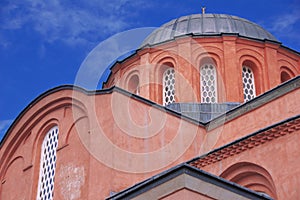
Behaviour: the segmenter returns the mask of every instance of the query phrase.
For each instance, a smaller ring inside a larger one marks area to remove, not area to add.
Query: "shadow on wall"
[[[277,199],[275,185],[272,178],[270,174],[267,170],[260,166],[252,163],[246,162],[242,162],[234,164],[225,170],[220,176],[221,177],[226,179],[232,182],[234,182],[240,185],[248,188],[255,191],[266,194],[275,199]]]

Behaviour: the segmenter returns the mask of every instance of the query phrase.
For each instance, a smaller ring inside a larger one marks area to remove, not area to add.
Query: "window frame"
[[[44,137],[41,147],[40,159],[39,174],[38,183],[37,194],[37,198],[35,198],[39,200],[48,199],[53,199],[54,185],[56,166],[57,156],[58,140],[59,130],[58,126],[53,126],[47,133]],[[49,165],[45,164],[49,161],[47,159],[47,154],[49,154],[52,153],[50,160],[48,164]],[[45,182],[46,184],[49,179],[49,185],[43,185]],[[48,188],[50,188],[48,192],[41,194],[42,193],[46,190],[46,192]],[[49,151],[49,147],[50,149],[52,145],[52,148],[50,153]],[[49,175],[49,173],[51,177],[47,177],[46,175]],[[50,135],[52,134],[53,136]]]
[[[248,65],[243,65],[242,68],[242,76],[243,92],[244,102],[250,101],[251,100],[256,97],[256,90],[255,77],[254,72],[251,67],[247,66]],[[246,90],[250,92],[252,89],[252,93],[254,94],[248,94],[248,92],[246,92]],[[247,74],[244,72],[244,68],[248,74],[249,74],[247,78]],[[250,88],[247,88],[247,84],[248,84]],[[245,79],[248,79],[246,83],[245,80]],[[249,95],[252,98],[248,98]],[[251,82],[248,81],[251,80]]]
[[[216,66],[212,63],[202,63],[200,67],[200,102],[203,103],[218,103],[218,82]],[[208,70],[205,71],[205,74],[204,72],[204,68],[210,68],[211,71],[212,69],[212,74],[207,74]],[[209,81],[213,83],[208,85],[207,86],[207,82],[209,82]],[[213,76],[213,78],[211,81],[209,76]],[[211,91],[211,87],[213,87],[213,91]],[[209,79],[210,80],[205,80],[205,79]],[[210,96],[209,93],[212,93]],[[211,99],[214,98],[214,100]],[[208,90],[207,88],[208,86]]]
[[[163,92],[163,105],[166,106],[170,104],[175,102],[175,94],[176,76],[175,69],[172,67],[168,67],[164,72],[162,77],[163,87],[162,94]],[[171,73],[168,75],[172,75],[170,82],[170,84],[166,84],[168,80],[166,80],[167,74],[169,72]],[[169,94],[167,96],[167,93],[171,93]],[[167,102],[166,99],[166,98],[168,98]],[[167,88],[168,90],[165,89]],[[172,101],[171,99],[172,97]]]

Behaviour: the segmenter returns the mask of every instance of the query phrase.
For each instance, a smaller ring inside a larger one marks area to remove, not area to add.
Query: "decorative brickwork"
[[[190,165],[200,168],[222,160],[232,156],[236,155],[252,148],[258,146],[275,139],[294,132],[300,130],[300,120],[299,118],[294,120],[274,127],[262,132],[258,132],[257,134],[251,135],[242,140],[232,143],[232,144],[217,150],[206,155],[196,160],[191,162]]]

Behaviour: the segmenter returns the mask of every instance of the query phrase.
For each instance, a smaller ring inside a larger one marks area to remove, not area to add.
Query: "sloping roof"
[[[235,16],[224,14],[194,14],[192,15],[180,17],[169,22],[163,25],[148,36],[145,40],[141,46],[149,45],[153,45],[161,43],[172,40],[177,37],[188,35],[207,36],[225,34],[234,34],[250,38],[262,40],[268,40],[278,42],[278,41],[273,35],[263,28],[257,24],[248,20]]]
[[[128,199],[145,199],[148,197],[154,198],[156,199],[164,197],[184,188],[197,192],[199,195],[203,195],[217,199],[253,199],[251,200],[260,199],[260,200],[267,199],[273,199],[266,195],[256,192],[224,179],[204,171],[183,163],[152,177],[129,188],[113,195],[107,198],[107,200]]]
[[[225,145],[215,149],[205,154],[186,162],[192,166],[199,168],[215,163],[227,158],[241,153],[254,147],[254,146],[258,146],[271,141],[275,139],[294,132],[300,130],[300,115],[296,115],[296,116],[289,118],[277,123],[270,126],[264,128],[246,136]]]
[[[170,109],[174,110],[182,114],[190,117],[196,120],[204,123],[208,122],[217,117],[240,105],[240,103],[231,102],[219,103],[200,103],[196,102],[184,103],[175,103],[168,104],[166,107]]]
[[[63,90],[76,90],[81,92],[87,95],[92,95],[105,94],[114,92],[118,92],[145,103],[151,105],[156,108],[173,115],[181,118],[197,125],[204,126],[209,129],[212,129],[224,124],[225,121],[229,121],[263,105],[296,89],[300,88],[300,76],[298,76],[266,92],[261,95],[226,112],[207,122],[199,121],[190,116],[186,115],[175,110],[163,106],[155,103],[150,100],[137,95],[131,93],[123,89],[119,88],[115,86],[107,89],[89,91],[77,86],[71,85],[64,85],[53,88],[41,94],[23,109],[11,125],[0,142],[0,146],[1,148],[9,134],[13,128],[27,111],[38,102],[47,96],[58,91]]]

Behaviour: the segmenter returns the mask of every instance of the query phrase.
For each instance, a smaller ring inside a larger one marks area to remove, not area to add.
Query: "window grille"
[[[216,103],[217,101],[217,83],[216,70],[213,64],[204,64],[200,69],[200,75],[201,81],[200,79],[201,85],[201,102],[204,103]]]
[[[255,98],[256,94],[255,88],[254,75],[251,69],[252,68],[246,67],[248,66],[243,66],[242,71],[243,86],[244,102],[246,102],[254,98]]]
[[[172,68],[170,68],[166,70],[163,75],[163,105],[167,105],[171,103],[175,102],[175,70]]]
[[[40,169],[39,180],[37,198],[39,200],[48,200],[53,199],[54,180],[56,163],[56,152],[58,144],[58,126],[54,127],[48,132],[43,141],[41,155]]]

